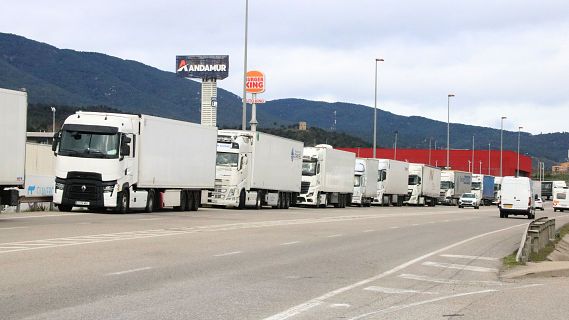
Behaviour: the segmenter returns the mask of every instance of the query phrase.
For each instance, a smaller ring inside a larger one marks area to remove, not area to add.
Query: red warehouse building
[[[474,150],[474,166],[472,166],[472,150],[450,150],[450,166],[452,170],[471,171],[471,167],[474,173],[488,174],[494,176],[500,176],[500,150]],[[405,161],[413,163],[421,163],[444,168],[446,165],[446,149],[433,150],[425,149],[397,149],[396,160]],[[503,151],[503,176],[514,176],[516,173],[517,159],[517,152],[506,150]],[[520,155],[520,176],[531,176],[532,170],[532,159],[528,156]],[[355,153],[358,157],[369,158],[373,156],[372,148],[337,148]],[[377,149],[377,158],[390,159],[395,159],[394,149]]]

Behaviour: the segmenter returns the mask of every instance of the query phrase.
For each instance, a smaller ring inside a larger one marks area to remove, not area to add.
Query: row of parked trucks
[[[258,132],[235,130],[224,130],[192,123],[145,115],[86,112],[78,112],[66,119],[60,130],[55,134],[52,148],[55,158],[53,201],[61,211],[70,211],[74,207],[86,207],[94,211],[112,209],[121,212],[136,209],[151,212],[157,209],[168,208],[184,211],[197,210],[200,205],[245,208],[259,208],[265,206],[284,208],[296,205],[322,207],[368,206],[373,205],[400,206],[404,204],[433,206],[437,204],[457,205],[462,193],[475,192],[482,203],[488,205],[500,198],[502,178],[475,174],[394,160],[356,158],[354,153],[334,149],[328,145],[305,147],[302,142]],[[24,186],[27,98],[26,92],[0,89],[0,136],[14,138],[2,139],[2,149],[11,156],[2,157],[0,163],[0,205],[15,205],[18,198],[18,189]],[[563,203],[563,192],[553,192],[567,187],[553,183],[551,187],[543,186],[544,192],[550,189],[555,203]]]

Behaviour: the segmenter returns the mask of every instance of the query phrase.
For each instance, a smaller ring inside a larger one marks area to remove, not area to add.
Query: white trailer
[[[207,203],[216,206],[244,208],[248,206],[259,208],[266,205],[275,208],[288,208],[295,203],[300,190],[301,180],[303,143],[297,141],[259,132],[236,130],[219,130],[217,141],[216,181],[214,190],[208,192]]]
[[[378,159],[356,158],[354,173],[354,182],[352,199],[351,203],[354,205],[371,207],[372,200],[377,194],[378,171],[376,169],[378,166]]]
[[[332,203],[335,207],[342,208],[351,203],[353,188],[355,160],[355,154],[353,153],[334,149],[328,145],[318,145],[314,147],[305,147],[303,151],[302,181],[301,190],[298,200],[299,205],[325,207]]]
[[[151,212],[156,208],[172,207],[178,211],[196,211],[200,203],[201,190],[214,188],[217,129],[192,123],[144,115],[86,112],[78,112],[66,119],[60,132],[55,136],[53,150],[56,154],[54,202],[61,211],[69,211],[74,207],[86,207],[96,211],[110,208],[123,213],[133,209],[143,209],[147,212]]]
[[[24,188],[25,176],[26,130],[27,120],[27,93],[23,91],[17,91],[4,89],[0,89],[0,150],[1,154],[0,159],[0,206],[6,205],[10,206],[14,206],[18,204],[19,189]]]
[[[372,203],[372,204],[385,205],[394,205],[399,206],[403,205],[408,189],[409,163],[406,162],[388,159],[378,159],[378,174],[377,193]]]
[[[441,170],[441,189],[439,199],[439,203],[447,205],[451,205],[455,206],[458,205],[458,200],[462,195],[462,194],[471,192],[472,182],[472,175],[470,172],[466,172],[453,170]]]
[[[408,192],[407,204],[412,205],[424,205],[435,206],[440,193],[441,169],[423,164],[411,163],[409,167]]]

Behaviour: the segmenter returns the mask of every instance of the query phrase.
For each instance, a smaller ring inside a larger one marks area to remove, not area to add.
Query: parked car
[[[459,208],[470,207],[472,207],[476,209],[479,209],[480,203],[481,201],[475,193],[464,193],[459,199],[459,200],[458,204]]]
[[[536,197],[534,207],[536,210],[538,209],[542,211],[544,211],[543,201],[541,197]]]

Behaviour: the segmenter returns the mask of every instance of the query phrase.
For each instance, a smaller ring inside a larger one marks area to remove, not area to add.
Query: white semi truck
[[[412,205],[422,205],[435,206],[440,194],[441,170],[438,168],[423,164],[411,163],[409,167],[408,189],[407,204]]]
[[[303,151],[302,180],[301,191],[297,203],[304,206],[312,206],[325,207],[331,204],[335,207],[342,208],[351,203],[353,188],[355,160],[355,154],[353,153],[334,149],[328,145],[317,145],[314,147],[305,147]]]
[[[18,204],[19,189],[24,188],[25,176],[26,133],[27,115],[27,93],[23,91],[19,91],[4,89],[0,89],[0,196],[0,206],[14,206]]]
[[[378,171],[376,169],[378,166],[378,159],[360,158],[356,158],[354,173],[354,182],[352,199],[351,204],[354,205],[370,207],[373,199],[377,194]]]
[[[378,159],[378,172],[377,193],[372,203],[380,205],[391,205],[402,206],[407,194],[408,190],[409,162],[406,162],[388,159]]]
[[[142,209],[149,213],[158,208],[172,207],[178,211],[196,211],[200,203],[201,190],[214,188],[217,129],[192,123],[144,115],[86,112],[78,112],[66,119],[61,130],[54,137],[53,151],[56,153],[54,202],[61,211],[70,211],[74,207],[86,207],[96,211],[100,210],[111,209],[124,213],[132,209]]]
[[[258,208],[266,205],[275,208],[288,208],[296,203],[296,199],[300,192],[302,165],[302,157],[303,143],[297,141],[259,132],[235,130],[220,130],[218,133],[215,190],[208,192],[207,203],[216,206],[244,208],[248,206]]]
[[[441,170],[441,178],[439,203],[447,205],[451,205],[455,206],[458,205],[458,200],[462,195],[462,194],[471,192],[472,182],[472,175],[470,172],[466,172],[453,170]]]

